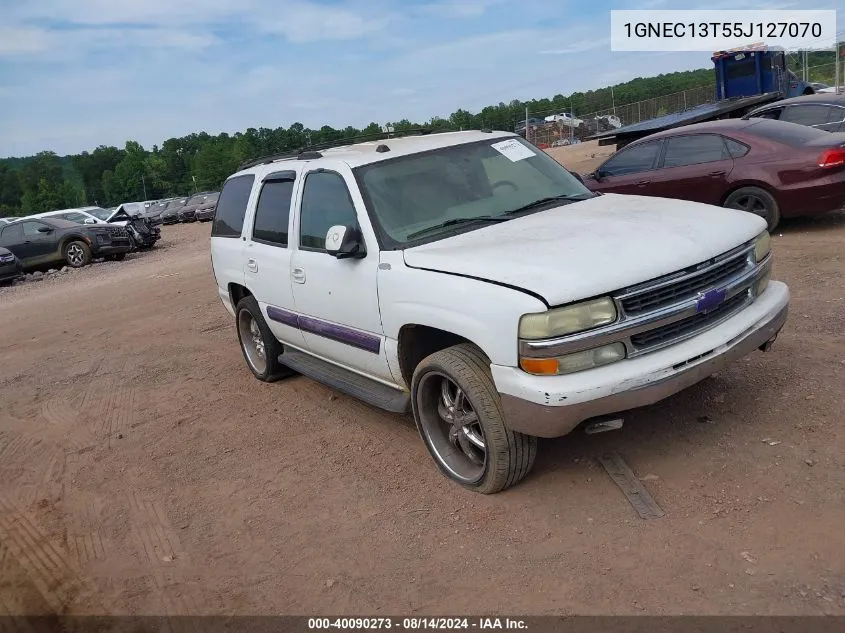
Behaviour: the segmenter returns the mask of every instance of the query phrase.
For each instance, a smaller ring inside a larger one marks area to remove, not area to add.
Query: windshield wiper
[[[571,194],[567,195],[552,196],[541,198],[532,202],[507,212],[506,215],[512,215],[543,206],[550,203],[563,201],[568,202],[574,202],[588,199],[594,196],[592,194]]]
[[[456,218],[448,220],[440,224],[425,228],[407,235],[405,239],[412,239],[430,232],[452,226],[474,223],[496,223],[506,221],[512,218],[507,217],[480,216],[472,218]]]

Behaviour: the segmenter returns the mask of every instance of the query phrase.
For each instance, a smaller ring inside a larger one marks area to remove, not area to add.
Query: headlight
[[[759,263],[761,261],[768,255],[771,250],[771,244],[770,235],[767,230],[756,239],[754,250],[755,261]]]
[[[605,346],[552,358],[520,358],[520,367],[528,373],[539,375],[552,375],[567,374],[594,368],[624,359],[626,355],[624,343],[614,343]]]
[[[614,322],[617,318],[616,307],[612,299],[607,297],[585,302],[562,308],[555,309],[542,313],[522,315],[519,324],[519,337],[523,339],[541,339],[579,332]]]

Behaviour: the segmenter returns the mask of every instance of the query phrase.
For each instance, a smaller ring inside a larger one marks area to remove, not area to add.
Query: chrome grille
[[[703,312],[661,327],[633,335],[630,340],[632,345],[638,350],[647,349],[653,349],[679,339],[706,327],[709,327],[726,318],[751,301],[750,291],[747,290],[725,301],[709,312]]]
[[[619,300],[625,315],[634,316],[659,309],[687,299],[706,289],[711,288],[729,280],[751,265],[745,252],[741,252],[721,262],[715,263],[697,272],[695,267],[687,269],[668,278],[653,280],[644,290],[629,292]],[[676,283],[670,280],[681,277]]]

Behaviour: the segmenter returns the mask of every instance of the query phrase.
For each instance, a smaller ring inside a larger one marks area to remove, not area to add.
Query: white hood
[[[707,260],[754,238],[767,228],[765,221],[750,213],[703,204],[664,198],[607,194],[594,198],[477,229],[456,236],[404,250],[404,258],[408,266],[464,275],[524,289],[542,297],[551,307],[611,292],[667,274]]]

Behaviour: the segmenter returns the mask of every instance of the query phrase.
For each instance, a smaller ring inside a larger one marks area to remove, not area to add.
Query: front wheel
[[[294,372],[280,363],[277,358],[283,353],[283,347],[269,329],[263,317],[259,305],[253,296],[247,296],[240,300],[236,307],[236,326],[238,337],[244,357],[250,370],[256,378],[264,382],[273,382]]]
[[[767,229],[772,232],[780,222],[780,212],[775,198],[767,191],[758,187],[751,186],[740,188],[730,194],[726,199],[723,206],[752,213],[761,217],[767,222]]]
[[[470,344],[461,344],[437,352],[424,359],[416,368],[412,380],[412,408],[418,431],[441,472],[449,478],[467,488],[485,494],[496,493],[517,483],[527,475],[533,465],[537,449],[537,438],[512,431],[506,425],[498,393],[495,388],[489,368],[489,361],[478,348]]]
[[[87,244],[81,241],[70,241],[64,248],[64,256],[65,260],[70,267],[76,268],[80,268],[91,262],[91,251]]]

